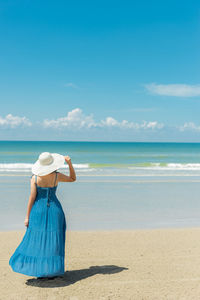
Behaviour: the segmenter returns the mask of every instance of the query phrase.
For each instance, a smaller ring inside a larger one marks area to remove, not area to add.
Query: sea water
[[[0,230],[16,230],[25,228],[23,223],[26,214],[28,199],[30,192],[30,180],[32,164],[37,160],[40,153],[46,151],[70,156],[78,179],[72,183],[59,183],[57,194],[66,215],[68,229],[75,230],[127,229],[144,228],[187,227],[200,226],[200,199],[199,195],[200,179],[200,143],[151,143],[129,142],[96,142],[12,141],[0,141]],[[68,175],[70,171],[66,163],[58,170]]]

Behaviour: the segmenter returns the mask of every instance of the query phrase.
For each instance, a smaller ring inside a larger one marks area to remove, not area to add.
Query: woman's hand
[[[29,218],[27,216],[24,221],[25,226],[28,227],[29,223]]]
[[[66,156],[64,157],[66,162],[69,163],[71,162],[71,158],[68,156]]]

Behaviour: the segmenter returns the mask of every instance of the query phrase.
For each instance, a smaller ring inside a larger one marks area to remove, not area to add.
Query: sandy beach
[[[168,299],[173,300],[182,299],[200,299],[200,228],[192,228],[190,229],[165,229],[106,231],[67,231],[66,236],[66,241],[65,274],[62,278],[58,278],[51,281],[45,279],[41,280],[21,274],[13,272],[8,263],[9,258],[23,237],[25,230],[19,231],[10,231],[0,232],[0,274],[1,278],[0,283],[0,300],[34,299],[51,300],[56,299],[83,300],[134,299],[138,300],[143,299]]]

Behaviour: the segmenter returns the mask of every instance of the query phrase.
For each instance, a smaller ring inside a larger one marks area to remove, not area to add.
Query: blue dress
[[[65,258],[65,244],[66,222],[65,215],[61,205],[56,195],[57,186],[49,187],[41,187],[37,185],[37,176],[35,176],[35,182],[37,190],[37,195],[29,216],[29,223],[21,242],[11,257],[10,256],[9,264],[15,272],[21,273],[26,275],[40,277],[50,277],[64,274],[65,268],[64,262]],[[57,173],[56,171],[55,183],[57,177]]]

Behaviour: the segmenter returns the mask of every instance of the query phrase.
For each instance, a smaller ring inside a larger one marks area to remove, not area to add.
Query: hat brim
[[[38,160],[33,164],[32,168],[32,172],[34,175],[43,176],[47,175],[56,170],[62,167],[63,167],[65,160],[64,156],[57,153],[51,153],[51,156],[52,154],[54,160],[52,164],[48,165],[41,165],[39,160]]]

